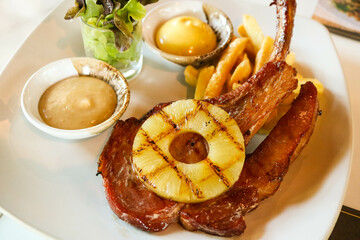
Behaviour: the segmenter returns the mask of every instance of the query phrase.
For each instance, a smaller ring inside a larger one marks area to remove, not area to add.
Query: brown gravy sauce
[[[54,84],[47,89],[40,98],[38,108],[40,115],[44,122],[50,126],[61,129],[68,129],[70,130],[88,128],[96,125],[108,119],[113,113],[117,104],[117,96],[113,88],[105,82],[97,78],[85,76],[77,76],[64,79]]]

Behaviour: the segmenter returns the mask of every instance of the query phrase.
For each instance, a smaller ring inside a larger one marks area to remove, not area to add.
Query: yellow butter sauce
[[[159,48],[163,51],[171,54],[183,56],[190,56],[201,55],[210,52],[216,48],[217,42],[216,35],[212,29],[209,25],[194,17],[188,16],[179,16],[171,19],[163,24],[158,30],[155,37],[156,43]]]

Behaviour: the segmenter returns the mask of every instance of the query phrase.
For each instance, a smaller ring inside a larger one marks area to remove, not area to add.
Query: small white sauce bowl
[[[59,60],[51,63],[43,67],[33,74],[28,80],[25,85],[21,95],[21,108],[25,116],[35,127],[44,132],[53,136],[66,139],[81,139],[91,137],[99,134],[113,125],[122,115],[128,106],[130,97],[130,93],[127,81],[119,71],[105,62],[91,58],[80,57],[78,58],[68,58]],[[95,126],[87,128],[74,130],[67,130],[55,128],[48,125],[43,121],[38,110],[38,106],[40,98],[47,88],[59,81],[72,76],[90,76],[95,77],[108,83],[115,91],[117,95],[117,106],[112,116],[103,122]]]
[[[153,52],[170,61],[180,65],[187,66],[185,65],[201,66],[220,55],[223,50],[230,44],[233,34],[233,27],[231,22],[227,15],[217,8],[199,1],[179,1],[175,2],[167,2],[160,4],[149,10],[143,21],[143,38],[145,43]],[[156,43],[155,38],[156,33],[160,26],[169,20],[175,17],[185,15],[195,17],[210,25],[216,34],[218,43],[216,48],[212,51],[203,55],[191,56],[184,56],[169,54],[159,49]]]

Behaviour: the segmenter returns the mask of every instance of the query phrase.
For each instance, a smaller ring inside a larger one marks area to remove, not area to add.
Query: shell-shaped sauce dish
[[[43,67],[33,74],[26,83],[21,95],[21,107],[24,114],[27,119],[31,123],[37,128],[42,131],[53,136],[66,139],[81,139],[91,137],[99,134],[113,125],[122,115],[125,111],[129,103],[130,97],[130,93],[127,81],[119,71],[110,65],[97,59],[81,57],[77,58],[66,58],[51,63]],[[90,76],[102,80],[108,84],[115,90],[117,97],[117,105],[115,111],[107,120],[92,127],[82,129],[70,130],[66,130],[52,127],[46,124],[41,117],[38,108],[40,98],[45,91],[48,88],[55,83],[66,78],[74,76]]]
[[[170,61],[183,66],[190,65],[197,67],[201,66],[219,56],[224,49],[230,44],[233,36],[233,27],[231,22],[227,15],[216,7],[199,1],[178,1],[176,2],[167,2],[156,6],[149,11],[143,21],[143,39],[152,51]],[[212,51],[203,55],[191,56],[182,56],[170,54],[160,50],[157,46],[155,39],[156,32],[162,24],[171,19],[178,16],[185,16],[183,15],[195,17],[210,25],[217,37],[217,47]]]

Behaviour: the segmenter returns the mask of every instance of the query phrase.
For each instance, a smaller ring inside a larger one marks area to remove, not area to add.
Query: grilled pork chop
[[[169,224],[178,220],[178,213],[181,208],[181,204],[162,199],[142,184],[133,171],[132,166],[132,156],[131,154],[133,141],[137,131],[147,117],[169,104],[160,104],[139,120],[132,118],[125,121],[118,121],[99,159],[99,171],[103,178],[107,197],[111,208],[116,213],[118,217],[144,230],[153,231],[157,231],[164,230]],[[253,129],[259,128],[267,118],[266,116],[271,113],[281,101],[284,98],[296,88],[298,81],[294,78],[296,71],[284,62],[280,62],[274,63],[270,62],[243,86],[221,97],[208,100],[209,102],[222,108],[230,114],[236,121],[239,125],[241,131],[244,135],[245,141],[248,142],[250,138],[254,133]]]
[[[165,103],[156,106],[142,118],[138,120],[133,118],[123,121],[118,121],[100,157],[98,171],[102,174],[107,198],[112,209],[118,217],[141,229],[148,231],[160,231],[165,229],[169,224],[178,221],[180,211],[185,205],[161,198],[146,188],[137,178],[132,169],[132,161],[131,150],[135,134],[143,122],[151,115],[169,104]],[[207,101],[224,109],[235,119],[244,135],[245,141],[247,144],[251,138],[267,119],[269,115],[286,96],[297,86],[296,71],[284,62],[278,61],[268,63],[257,73],[239,88],[229,93]],[[218,227],[206,222],[196,220],[207,218],[206,211],[202,214],[197,211],[195,206],[199,205],[188,204],[181,212],[181,221],[187,229],[205,231],[211,233],[225,236],[239,234],[244,230],[243,214],[255,207],[262,198],[261,191],[254,178],[248,178],[249,182],[254,182],[254,186],[238,188],[236,183],[235,189],[219,197],[227,198],[231,206],[234,200],[229,193],[237,195],[239,200],[235,204],[240,204],[242,210],[237,212],[239,216],[235,229],[232,222],[228,223],[224,222],[224,226]],[[275,42],[275,48],[273,60],[283,60],[288,52],[289,42],[291,37],[293,17],[296,5],[294,0],[281,1],[276,1],[278,16],[278,31],[283,33],[278,33]],[[247,170],[242,175],[252,173],[251,166],[245,165]],[[217,210],[223,211],[226,207],[217,205]],[[286,173],[287,167],[281,172],[282,176]],[[266,158],[270,165],[273,159]],[[257,163],[262,161],[254,160],[249,162]],[[267,179],[269,184],[273,183],[272,179]],[[290,37],[284,38],[289,33]],[[300,152],[300,148],[295,151]]]

